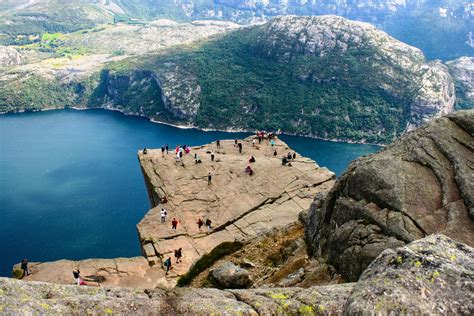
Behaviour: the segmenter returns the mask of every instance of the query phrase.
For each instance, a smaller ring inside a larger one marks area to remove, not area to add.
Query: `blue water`
[[[60,110],[35,113],[11,114],[0,116],[0,276],[11,276],[11,266],[24,258],[34,261],[50,261],[64,258],[69,259],[126,257],[140,255],[136,225],[147,211],[149,206],[144,183],[136,156],[137,150],[144,147],[155,148],[167,143],[171,146],[178,144],[199,145],[218,139],[245,137],[246,133],[205,132],[192,129],[181,129],[159,124],[154,124],[143,118],[125,116],[119,113],[102,110],[77,111],[71,110]],[[320,164],[340,174],[350,161],[362,155],[379,150],[376,146],[334,143],[300,137],[282,136],[284,140],[297,151],[316,160]]]

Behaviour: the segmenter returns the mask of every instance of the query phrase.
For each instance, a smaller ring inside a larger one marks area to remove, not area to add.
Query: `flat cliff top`
[[[183,155],[182,161],[177,161],[174,149],[170,149],[169,154],[162,155],[161,149],[148,150],[147,154],[139,153],[139,159],[147,184],[152,205],[157,206],[150,210],[138,225],[138,229],[144,254],[151,264],[162,264],[160,258],[172,257],[174,268],[170,274],[171,278],[186,273],[193,262],[222,243],[246,240],[274,228],[283,227],[296,221],[300,212],[308,209],[311,203],[318,192],[327,192],[334,184],[335,174],[325,168],[320,168],[313,160],[303,157],[296,153],[296,159],[290,160],[291,166],[282,165],[282,156],[295,152],[279,139],[274,139],[274,146],[266,139],[260,145],[257,139],[253,147],[253,137],[237,141],[242,144],[242,154],[232,139],[220,141],[220,148],[214,143],[197,147],[192,147],[190,153]],[[182,247],[183,258],[181,263],[175,265],[174,250]],[[212,229],[208,230],[205,225],[199,230],[197,223],[199,218],[204,222],[209,218],[212,222]],[[163,207],[167,210],[166,222],[162,224],[160,212]],[[176,229],[172,229],[171,221],[175,217],[179,222]],[[244,171],[250,165],[254,173],[250,175]],[[166,197],[168,201],[164,204],[159,204],[160,199]],[[195,153],[203,163],[195,163]],[[208,184],[208,173],[212,175],[212,182]],[[251,155],[256,159],[254,163],[249,162]],[[211,162],[211,152],[215,153],[215,159]]]

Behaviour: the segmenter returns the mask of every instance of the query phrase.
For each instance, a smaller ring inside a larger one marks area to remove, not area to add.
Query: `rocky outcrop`
[[[162,260],[174,256],[174,250],[182,247],[183,261],[175,265],[169,275],[170,280],[188,272],[192,265],[204,255],[210,253],[221,244],[247,241],[273,229],[283,228],[298,221],[298,214],[308,209],[316,194],[329,191],[334,183],[335,174],[325,168],[321,168],[312,160],[298,155],[290,161],[292,166],[282,166],[281,156],[293,151],[283,142],[276,138],[274,146],[266,139],[260,144],[253,145],[253,137],[237,141],[242,144],[243,149],[241,154],[232,140],[221,140],[219,149],[215,143],[191,148],[189,154],[184,154],[181,161],[177,161],[174,149],[168,154],[162,155],[161,150],[148,150],[147,154],[139,153],[139,160],[147,186],[150,203],[153,207],[137,225],[143,253],[152,265],[162,265]],[[204,224],[200,229],[197,223],[198,219],[211,221],[212,228],[208,229]],[[161,222],[161,208],[168,210],[166,222]],[[176,229],[172,229],[171,222],[174,217],[179,221]],[[252,166],[253,176],[245,172],[247,166]],[[248,162],[251,155],[256,159],[254,163]],[[211,152],[215,153],[215,160],[211,161]],[[212,177],[211,184],[207,179],[209,172]],[[194,154],[202,163],[195,163]],[[167,202],[163,204],[159,202],[166,197]],[[273,156],[275,150],[279,156]]]
[[[19,52],[15,49],[11,47],[5,46],[0,46],[0,67],[5,66],[19,65],[21,62],[21,56]]]
[[[5,314],[124,314],[168,315],[179,314],[207,315],[211,314],[226,315],[297,315],[371,314],[375,313],[386,314],[474,314],[473,294],[474,280],[474,249],[439,235],[435,235],[395,250],[386,250],[364,272],[359,282],[308,288],[272,288],[233,290],[199,289],[184,288],[171,290],[153,289],[95,288],[83,286],[59,285],[36,282],[24,282],[10,279],[0,278],[0,313]]]
[[[212,270],[210,274],[215,282],[220,286],[224,288],[237,289],[247,288],[251,286],[252,282],[249,272],[247,270],[237,266],[230,262],[222,262],[221,265]]]
[[[388,248],[394,248],[435,233],[439,232],[472,246],[474,242],[474,183],[473,179],[474,159],[474,110],[458,112],[436,120],[410,133],[378,153],[354,161],[340,178],[323,203],[315,201],[311,207],[306,231],[312,254],[317,257],[322,256],[349,280],[357,280],[362,272],[379,253]]]
[[[459,109],[465,109],[474,108],[474,57],[461,57],[461,58],[448,62],[447,64],[454,79],[456,84],[456,93],[457,97],[456,106]]]
[[[137,225],[143,257],[111,259],[95,259],[76,261],[63,260],[52,262],[31,264],[32,273],[26,280],[69,284],[73,283],[72,270],[79,267],[83,276],[89,276],[90,281],[99,280],[101,285],[139,288],[152,287],[175,287],[178,277],[186,274],[196,261],[219,247],[250,240],[272,230],[281,229],[298,221],[298,214],[310,207],[315,195],[328,192],[334,183],[335,174],[325,168],[321,168],[312,160],[299,155],[291,161],[292,166],[282,166],[281,156],[272,156],[275,150],[281,155],[293,152],[285,143],[276,138],[273,147],[268,140],[253,146],[253,137],[238,141],[244,145],[241,155],[232,140],[220,140],[220,148],[216,148],[216,143],[195,147],[178,162],[172,147],[169,154],[162,155],[161,150],[149,149],[147,154],[139,153],[139,159],[143,172],[152,208]],[[162,262],[172,256],[172,269],[166,277]],[[199,229],[197,222],[199,218],[213,221],[211,230],[204,225]],[[175,263],[173,251],[182,247],[182,258],[180,263]],[[166,222],[161,222],[161,207],[167,210]],[[179,221],[176,230],[171,227],[172,217]],[[254,174],[250,176],[245,170],[248,165],[252,166]],[[207,176],[210,171],[212,175],[212,183],[208,184]],[[213,162],[210,157],[211,150],[216,154]],[[250,156],[254,156],[256,162],[248,163]],[[195,153],[202,162],[195,164]],[[163,204],[159,201],[165,197],[169,200]]]
[[[96,286],[140,288],[170,287],[166,279],[164,270],[159,267],[150,267],[148,261],[143,257],[134,257],[132,258],[98,259],[89,259],[76,261],[66,260],[60,260],[52,262],[37,263],[33,262],[29,263],[30,275],[22,278],[26,281],[40,281],[61,284],[75,284],[75,280],[73,276],[72,271],[76,269],[80,270],[82,279],[89,285]],[[21,276],[23,273],[19,263],[13,267],[13,276]]]
[[[344,307],[344,311],[347,315],[364,314],[371,311],[385,315],[396,314],[443,314],[472,315],[474,311],[474,249],[463,244],[458,243],[442,235],[432,235],[424,239],[416,241],[407,246],[393,250],[388,248],[364,271],[351,293]]]

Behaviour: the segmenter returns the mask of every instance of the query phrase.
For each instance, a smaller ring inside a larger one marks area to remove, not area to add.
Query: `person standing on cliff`
[[[176,263],[179,263],[182,257],[182,248],[180,248],[174,251],[174,255],[176,259]]]
[[[242,153],[242,146],[243,148],[242,143],[238,142],[240,143],[238,143],[239,153]]]
[[[170,270],[172,265],[171,258],[172,257],[167,257],[169,258],[164,261],[164,265],[166,269],[166,275],[168,275],[169,271]]]
[[[211,185],[212,179],[211,173],[209,171],[208,176],[208,185]]]
[[[167,156],[169,152],[169,146],[167,143],[165,147],[166,151]]]
[[[217,148],[219,149],[220,147],[220,140],[217,140],[216,143]]]
[[[177,229],[178,221],[176,218],[173,218],[172,223],[172,229],[176,230]]]
[[[28,268],[28,261],[26,258],[21,261],[21,268],[23,271],[23,277],[30,275],[30,272]]]
[[[212,230],[212,226],[210,225],[212,225],[212,221],[208,218],[205,223],[207,227],[209,232]]]
[[[166,221],[167,212],[165,208],[162,208],[160,213],[161,217],[161,221],[162,223]]]
[[[197,222],[198,227],[199,231],[202,231],[202,227],[204,224],[204,223],[200,217]]]
[[[215,156],[214,151],[211,151],[211,161],[214,161]]]
[[[164,157],[165,148],[162,144],[161,149],[162,157]]]

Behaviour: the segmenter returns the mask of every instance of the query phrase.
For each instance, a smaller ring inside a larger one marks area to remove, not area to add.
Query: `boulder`
[[[21,56],[20,54],[15,48],[7,46],[0,46],[0,67],[5,66],[20,65],[21,63]]]
[[[243,288],[247,288],[251,286],[252,282],[249,272],[245,269],[239,267],[228,261],[221,264],[221,265],[211,271],[211,275],[213,280],[220,286],[224,288],[236,289]]]
[[[473,179],[474,159],[474,110],[457,112],[436,120],[408,134],[380,152],[354,161],[339,179],[324,201],[316,200],[311,207],[306,222],[306,234],[310,252],[314,257],[322,257],[335,267],[344,277],[351,281],[356,281],[364,269],[385,249],[398,247],[434,233],[442,233],[458,241],[474,246],[474,183]]]
[[[346,315],[379,314],[383,315],[404,314],[419,315],[423,314],[440,315],[474,315],[474,249],[442,235],[432,235],[426,238],[414,242],[406,246],[395,250],[387,249],[364,271],[345,304],[344,312]]]

